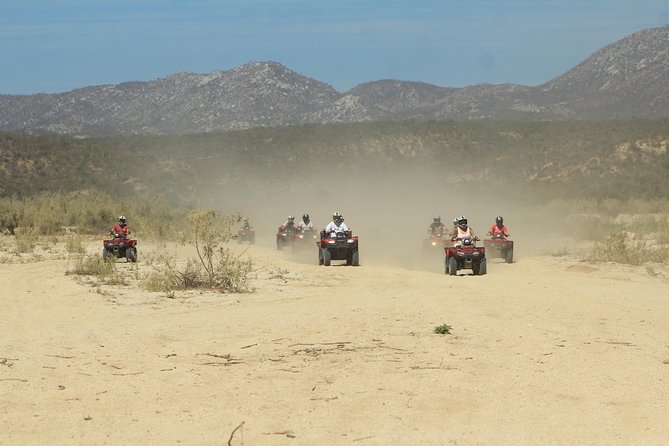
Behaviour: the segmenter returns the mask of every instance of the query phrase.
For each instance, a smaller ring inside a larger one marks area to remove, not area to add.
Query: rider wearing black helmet
[[[497,236],[509,237],[508,231],[506,226],[504,225],[504,221],[502,216],[497,216],[496,219],[495,224],[492,225],[488,233],[490,235],[494,237]]]
[[[303,232],[312,231],[314,230],[314,226],[310,219],[310,218],[309,214],[305,213],[302,217],[302,221],[298,222],[297,228],[298,230]]]

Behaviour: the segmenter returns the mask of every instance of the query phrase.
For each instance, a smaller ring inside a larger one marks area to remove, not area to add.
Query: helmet
[[[501,216],[497,216],[495,220],[498,225],[503,225],[503,217]]]
[[[294,221],[295,217],[293,215],[289,215],[288,217],[288,221],[292,221],[290,222]]]
[[[120,215],[118,218],[119,223],[124,223],[122,224],[126,223],[126,217],[124,215]]]
[[[309,214],[305,213],[304,215],[303,213],[302,219],[303,217],[303,221],[307,222],[308,220],[309,222],[310,218]]]
[[[453,220],[453,224],[456,225],[458,224],[459,217],[455,217]]]
[[[433,220],[435,223],[439,223],[441,220],[441,219],[440,215],[434,215]]]
[[[333,221],[338,222],[339,222],[343,221],[343,217],[341,213],[337,211],[336,210],[333,214]]]
[[[458,216],[458,220],[457,224],[461,227],[467,227],[468,223],[467,218],[464,216],[460,216],[459,218]]]

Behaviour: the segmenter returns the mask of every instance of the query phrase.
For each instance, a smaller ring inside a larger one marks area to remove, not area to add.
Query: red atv
[[[246,242],[250,244],[255,244],[255,232],[253,229],[249,228],[243,228],[238,231],[237,236],[237,242],[240,244]]]
[[[454,246],[445,246],[445,273],[451,275],[456,275],[458,270],[465,269],[472,269],[474,275],[485,275],[487,271],[487,264],[484,247],[476,247],[474,241],[479,239],[471,239],[467,238],[456,242]]]
[[[351,230],[344,232],[328,233],[321,231],[320,236],[320,240],[316,242],[319,251],[318,255],[319,265],[331,266],[331,260],[346,260],[346,265],[359,266],[358,236],[352,236]]]
[[[305,231],[298,230],[294,235],[292,247],[293,253],[303,252],[309,249],[313,246],[312,243],[316,242],[318,238],[317,232],[313,230],[303,230]]]
[[[121,234],[115,233],[112,239],[103,241],[103,248],[102,256],[105,261],[113,259],[125,258],[127,262],[137,262],[137,240],[132,240]]]
[[[284,247],[292,245],[294,243],[297,233],[297,229],[294,227],[288,227],[280,226],[277,233],[276,238],[276,242],[277,250],[282,250]]]
[[[514,242],[508,239],[502,234],[498,234],[493,237],[489,239],[484,240],[484,246],[496,257],[500,257],[505,259],[506,263],[513,263],[513,256]]]

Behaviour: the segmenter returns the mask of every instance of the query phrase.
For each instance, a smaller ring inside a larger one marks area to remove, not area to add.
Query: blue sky
[[[149,80],[184,71],[200,73],[230,69],[251,61],[274,60],[302,74],[328,83],[341,92],[361,83],[381,79],[411,80],[456,87],[481,83],[512,83],[537,86],[566,71],[598,49],[636,31],[669,24],[669,0],[404,0],[234,0],[0,0],[0,94],[25,94],[62,92],[85,86]]]

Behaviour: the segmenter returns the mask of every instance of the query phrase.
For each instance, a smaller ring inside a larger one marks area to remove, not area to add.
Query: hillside
[[[542,190],[554,197],[664,197],[669,189],[669,121],[565,122],[390,122],[307,126],[239,131],[173,137],[145,136],[90,139],[37,137],[10,133],[0,134],[0,196],[25,196],[49,190],[69,191],[90,188],[114,191],[123,196],[144,192],[182,203],[219,195],[267,199],[268,191],[330,190],[333,186],[340,190],[368,189],[371,184],[380,189],[402,186],[414,190],[447,190],[451,188],[490,192],[499,187],[528,194]]]
[[[323,82],[303,76],[275,62],[253,62],[228,71],[217,71],[207,74],[181,73],[147,82],[129,82],[116,85],[91,86],[59,94],[44,94],[21,96],[0,95],[0,130],[36,133],[101,136],[144,134],[169,135],[222,131],[263,127],[394,120],[478,120],[482,119],[525,120],[655,119],[669,117],[669,26],[637,32],[599,50],[574,68],[538,87],[515,85],[475,85],[462,88],[449,88],[417,82],[383,80],[367,82],[341,94]]]

